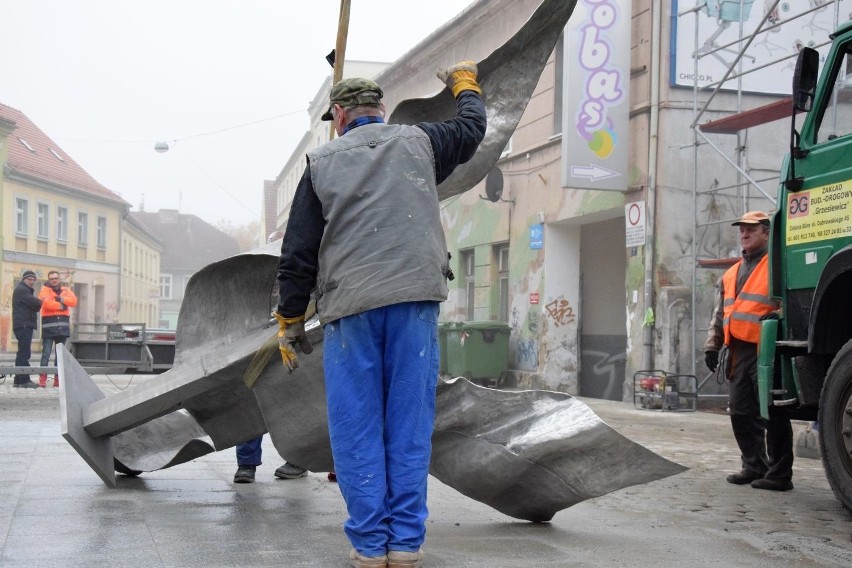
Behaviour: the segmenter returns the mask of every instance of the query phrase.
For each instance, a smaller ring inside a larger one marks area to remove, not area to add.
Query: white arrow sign
[[[577,165],[571,167],[571,177],[586,178],[596,181],[621,175],[620,173],[606,169],[597,165],[583,166],[575,166]]]

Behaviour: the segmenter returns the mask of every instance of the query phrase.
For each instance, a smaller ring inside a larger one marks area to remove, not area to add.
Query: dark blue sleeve
[[[440,184],[454,171],[457,166],[470,160],[484,137],[486,129],[486,115],[484,103],[476,92],[468,90],[462,92],[456,100],[457,104],[457,116],[452,119],[438,123],[420,123],[416,125],[427,134],[431,142],[435,158],[436,174],[436,183]]]
[[[325,223],[321,203],[312,185],[310,171],[310,163],[308,163],[295,192],[285,233],[278,265],[277,276],[279,283],[279,299],[278,312],[285,317],[296,317],[304,314],[310,299],[310,295],[315,287],[318,270],[318,256]]]

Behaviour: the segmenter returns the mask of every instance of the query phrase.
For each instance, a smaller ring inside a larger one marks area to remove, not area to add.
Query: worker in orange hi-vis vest
[[[42,319],[42,345],[41,366],[47,366],[55,344],[64,344],[70,336],[70,308],[77,306],[77,298],[73,291],[67,286],[62,285],[59,272],[54,270],[48,273],[48,279],[39,292],[39,297],[42,301],[41,313]],[[47,375],[43,373],[39,378],[39,386],[46,387]],[[53,387],[59,387],[59,378],[58,374],[53,377]]]
[[[705,364],[714,373],[719,366],[719,353],[723,345],[727,346],[728,359],[722,370],[730,384],[729,404],[732,428],[742,455],[742,468],[740,472],[728,475],[727,482],[739,485],[750,484],[755,488],[782,491],[792,490],[793,438],[790,419],[774,408],[770,408],[770,419],[766,422],[760,414],[757,384],[757,349],[760,337],[761,319],[778,318],[778,303],[769,296],[769,276],[767,251],[770,222],[769,216],[761,211],[750,211],[732,224],[739,227],[739,237],[742,248],[742,258],[723,274],[705,346]]]

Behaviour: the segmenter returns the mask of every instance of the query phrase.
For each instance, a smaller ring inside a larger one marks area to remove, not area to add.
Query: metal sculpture
[[[59,357],[63,434],[109,486],[115,486],[115,470],[130,474],[170,467],[268,432],[282,457],[316,472],[333,470],[327,427],[322,361],[322,331],[317,324],[308,330],[315,347],[314,353],[300,357],[300,369],[288,375],[276,357],[263,371],[249,391],[242,379],[257,348],[276,331],[267,317],[277,300],[273,292],[278,254],[276,244],[206,266],[190,280],[179,321],[175,368],[107,398],[65,349]],[[544,522],[564,507],[614,490],[678,473],[684,469],[621,436],[600,420],[585,404],[567,394],[544,391],[505,392],[476,386],[462,378],[439,384],[431,473],[448,485],[512,517]],[[212,312],[210,306],[228,306]]]
[[[289,376],[275,357],[248,390],[242,379],[257,350],[274,332],[268,317],[278,302],[274,287],[280,240],[264,247],[207,266],[189,280],[179,318],[175,363],[170,371],[107,398],[69,353],[59,349],[62,434],[108,485],[115,486],[115,471],[132,474],[173,466],[213,451],[225,449],[268,432],[281,457],[314,471],[333,470],[327,427],[322,358],[322,331],[318,324],[308,328],[315,352],[301,357],[299,370]],[[618,489],[679,473],[685,469],[624,438],[601,421],[585,404],[567,394],[542,391],[505,392],[478,387],[461,378],[439,384],[431,473],[455,489],[508,515],[533,521],[546,521],[563,508]],[[487,94],[488,134],[473,160],[459,169],[438,188],[441,199],[463,192],[483,179],[496,162],[518,122],[559,35],[574,8],[575,0],[545,0],[521,30],[508,42],[479,64],[480,80]],[[394,122],[414,123],[453,114],[452,99],[446,91],[430,99],[403,101],[389,119]]]

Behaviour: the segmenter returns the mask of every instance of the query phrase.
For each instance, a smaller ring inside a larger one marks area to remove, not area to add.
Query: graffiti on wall
[[[107,302],[105,306],[106,310],[105,321],[117,321],[117,316],[119,307],[117,302]]]
[[[568,301],[562,295],[544,306],[549,318],[552,319],[557,327],[570,324],[576,320],[576,316],[573,308]]]
[[[612,400],[621,400],[622,396],[624,372],[626,361],[626,352],[621,347],[622,338],[603,336],[584,337],[584,342],[592,344],[593,349],[582,349],[582,360],[581,395]]]
[[[519,338],[517,344],[516,365],[518,369],[532,371],[537,370],[538,358],[538,341],[533,338]]]
[[[532,309],[523,314],[517,307],[513,307],[510,319],[510,327],[517,338],[514,343],[515,361],[515,368],[521,370],[536,371],[538,364],[539,343],[538,339],[540,312],[536,309]],[[526,331],[523,322],[526,317]]]

